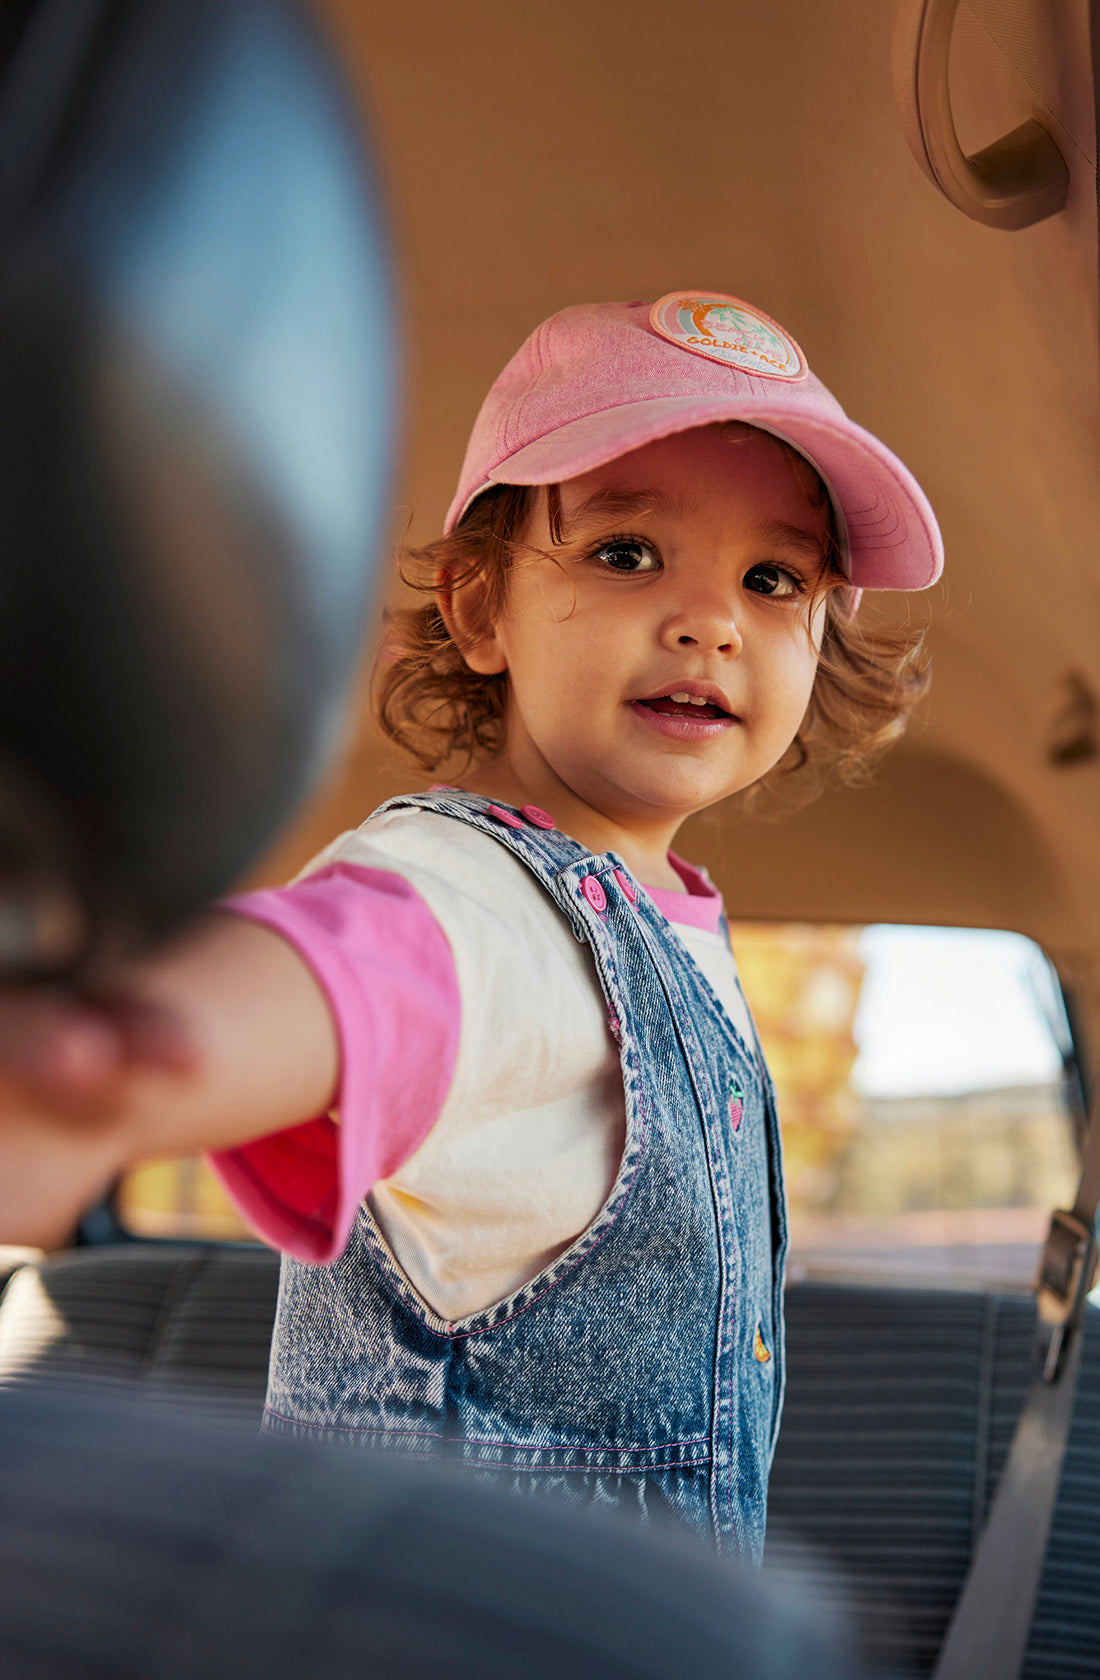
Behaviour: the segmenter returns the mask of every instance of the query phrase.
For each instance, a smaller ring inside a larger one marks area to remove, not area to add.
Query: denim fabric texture
[[[509,809],[519,826],[507,826],[476,796],[448,790],[389,802],[382,810],[415,805],[472,825],[520,858],[592,951],[612,1030],[620,1045],[628,1125],[623,1159],[610,1195],[590,1226],[548,1268],[507,1299],[456,1323],[444,1322],[413,1291],[364,1204],[342,1257],[322,1268],[284,1256],[264,1428],[279,1434],[354,1443],[456,1460],[527,1493],[555,1491],[576,1499],[624,1505],[713,1539],[718,1548],[758,1562],[763,1550],[767,1480],[779,1423],[784,1375],[782,1292],[786,1229],[775,1099],[758,1044],[746,1045],[672,927],[615,853],[594,855],[558,831],[538,827]]]

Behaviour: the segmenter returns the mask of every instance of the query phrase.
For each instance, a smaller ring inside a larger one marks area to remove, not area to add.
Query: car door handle
[[[1031,119],[968,158],[959,144],[950,100],[948,65],[957,0],[896,0],[892,52],[894,89],[903,130],[918,165],[949,201],[970,218],[993,227],[1019,230],[1063,210],[1067,197],[1070,173],[1057,143],[1039,121]]]

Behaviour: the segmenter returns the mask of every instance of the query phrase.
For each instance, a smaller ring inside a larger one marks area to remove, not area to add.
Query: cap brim
[[[529,485],[559,483],[591,471],[646,444],[689,429],[726,420],[738,420],[770,432],[793,445],[818,470],[840,514],[851,583],[861,589],[919,590],[937,581],[943,568],[942,540],[932,508],[912,474],[878,439],[845,417],[801,411],[789,400],[769,403],[765,398],[672,397],[650,399],[586,415],[531,443],[498,464],[461,508],[451,508],[447,528],[451,530],[477,496],[494,483]]]

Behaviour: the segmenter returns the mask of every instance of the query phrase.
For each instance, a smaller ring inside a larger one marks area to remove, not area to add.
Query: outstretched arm
[[[185,941],[125,975],[113,997],[93,1000],[28,991],[0,993],[0,1242],[64,1243],[80,1215],[126,1164],[145,1157],[206,1149],[239,1207],[262,1238],[308,1261],[329,1262],[342,1251],[364,1194],[409,1158],[435,1122],[450,1086],[458,1050],[461,1008],[452,948],[427,904],[403,875],[333,857],[289,888],[255,894],[207,917]]]

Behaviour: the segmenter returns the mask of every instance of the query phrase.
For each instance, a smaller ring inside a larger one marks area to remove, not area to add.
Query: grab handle
[[[949,94],[948,67],[952,30],[959,0],[897,0],[893,39],[893,74],[895,95],[905,136],[919,166],[951,203],[973,220],[998,228],[1019,230],[1064,209],[1070,176],[1063,155],[1048,131],[1032,118],[969,158],[963,153],[956,133]]]

